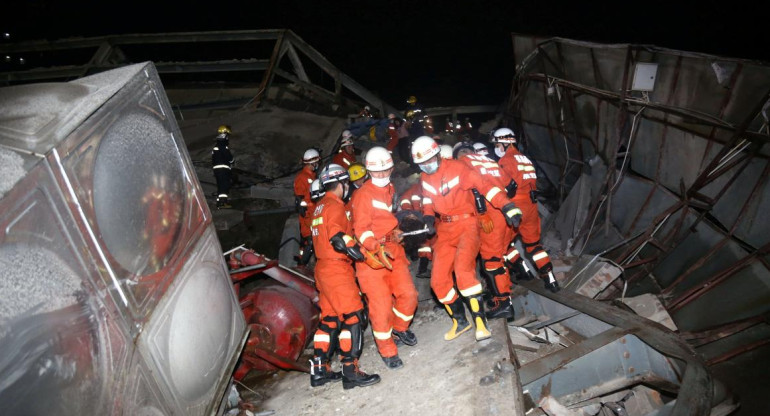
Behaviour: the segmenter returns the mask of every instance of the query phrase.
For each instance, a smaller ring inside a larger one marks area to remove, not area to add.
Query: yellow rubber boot
[[[462,300],[458,297],[454,302],[444,305],[452,320],[452,328],[444,335],[444,339],[448,341],[456,338],[463,333],[468,331],[471,327],[465,316],[465,309],[463,305]]]
[[[469,301],[471,309],[471,314],[473,318],[476,329],[475,335],[476,341],[479,341],[487,339],[491,337],[491,333],[488,328],[487,322],[483,308],[482,297],[481,295],[476,295],[469,298]]]

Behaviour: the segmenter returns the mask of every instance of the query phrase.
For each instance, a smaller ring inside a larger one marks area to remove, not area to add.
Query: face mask
[[[371,179],[372,184],[378,187],[383,187],[387,186],[390,182],[390,177],[381,178],[377,178],[373,177]]]
[[[503,148],[495,147],[494,151],[496,155],[500,158],[502,158],[505,154],[505,150],[501,149]]]
[[[419,166],[421,170],[427,174],[431,174],[436,172],[438,168],[439,164],[437,160],[430,163],[424,164],[420,164]]]

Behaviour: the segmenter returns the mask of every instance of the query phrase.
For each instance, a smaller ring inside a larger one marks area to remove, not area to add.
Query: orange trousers
[[[480,228],[476,216],[452,222],[437,222],[436,226],[437,232],[437,237],[433,247],[433,266],[431,274],[431,287],[441,303],[450,304],[458,298],[458,294],[454,288],[452,272],[454,272],[458,289],[463,296],[467,297],[481,293],[483,288],[476,275],[476,258],[479,253],[480,245]]]
[[[505,294],[511,292],[511,282],[509,273],[503,262],[503,258],[507,251],[509,242],[513,239],[514,233],[513,229],[508,226],[502,213],[498,209],[489,208],[488,214],[494,223],[492,232],[487,234],[480,230],[480,253],[482,260],[482,265],[487,273],[493,276],[498,293]]]
[[[392,330],[403,331],[407,330],[413,318],[417,305],[418,294],[409,271],[409,262],[401,245],[389,242],[385,244],[386,251],[393,255],[392,263],[393,271],[386,268],[375,270],[363,263],[356,264],[356,271],[361,291],[366,295],[368,307],[369,318],[375,342],[382,357],[391,357],[397,355],[397,348],[392,337]]]
[[[314,349],[325,352],[329,350],[329,346],[334,340],[330,339],[330,332],[336,326],[335,322],[342,323],[346,321],[345,316],[364,309],[356,280],[353,267],[350,261],[341,260],[319,259],[315,267],[315,281],[319,294],[318,304],[321,310],[321,321],[327,325],[320,325],[314,337]],[[350,351],[350,345],[344,345],[339,345],[343,351]]]

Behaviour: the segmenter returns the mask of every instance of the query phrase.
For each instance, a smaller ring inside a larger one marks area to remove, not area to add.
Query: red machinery
[[[242,354],[241,361],[234,374],[235,380],[240,380],[251,370],[272,370],[281,369],[308,372],[307,366],[299,364],[297,360],[311,340],[319,321],[318,294],[314,287],[313,279],[283,266],[279,265],[277,260],[271,260],[251,250],[238,249],[229,255],[230,275],[250,332],[248,340]],[[261,273],[272,279],[246,283],[247,279]],[[242,288],[250,287],[242,294]]]

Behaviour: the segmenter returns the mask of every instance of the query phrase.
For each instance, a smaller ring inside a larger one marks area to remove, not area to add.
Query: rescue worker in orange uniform
[[[517,142],[514,132],[508,128],[499,128],[494,133],[495,153],[500,157],[499,164],[503,173],[503,181],[506,185],[506,192],[523,211],[523,220],[517,231],[528,258],[535,266],[546,288],[553,292],[557,292],[561,289],[553,274],[553,267],[548,254],[540,244],[540,237],[541,227],[535,194],[537,178],[534,165],[527,157],[520,153],[516,147]],[[520,254],[514,245],[512,240],[505,260],[520,278],[528,280],[531,276]]]
[[[478,191],[474,189],[473,193],[481,229],[480,240],[480,255],[482,263],[482,272],[487,282],[487,288],[490,295],[486,311],[487,319],[506,318],[512,318],[514,313],[510,297],[511,289],[511,282],[509,273],[504,263],[504,257],[507,251],[508,243],[512,240],[514,233],[512,228],[508,227],[502,212],[496,208],[488,207],[484,199]],[[473,145],[469,142],[461,142],[454,150],[457,159],[462,161],[481,175],[485,181],[492,183],[500,189],[504,189],[501,176],[500,168],[496,162],[486,156],[475,154]]]
[[[332,163],[340,165],[345,169],[348,169],[352,164],[357,162],[355,153],[354,140],[352,134],[349,130],[345,130],[342,134],[342,139],[340,143],[340,151],[332,158]]]
[[[379,253],[379,258],[385,267],[380,268],[361,264],[357,265],[356,272],[361,290],[366,296],[370,321],[376,345],[384,362],[388,368],[395,369],[403,366],[394,338],[406,345],[413,346],[417,344],[417,338],[409,328],[417,306],[417,292],[408,268],[409,262],[401,243],[401,232],[398,228],[398,220],[394,214],[396,207],[396,191],[390,179],[394,164],[391,154],[383,147],[376,146],[370,149],[365,158],[366,167],[371,177],[352,197],[352,212],[353,232],[362,246],[371,253]]]
[[[521,212],[499,187],[485,180],[463,162],[449,159],[441,160],[439,154],[440,150],[438,145],[431,137],[421,136],[412,145],[412,158],[422,171],[424,221],[429,229],[436,227],[437,239],[434,246],[433,267],[431,275],[431,286],[440,302],[444,304],[453,322],[451,329],[444,336],[445,340],[451,340],[471,328],[465,317],[465,309],[462,301],[454,287],[452,276],[454,270],[459,294],[468,299],[476,331],[475,336],[477,341],[492,337],[487,324],[482,296],[483,287],[476,277],[476,259],[480,248],[479,225],[474,204],[472,189],[476,189],[495,207],[500,208],[509,226],[518,226],[521,219]]]
[[[400,197],[399,207],[401,211],[410,210],[423,214],[422,203],[422,183],[418,181],[407,189]],[[417,250],[417,255],[419,259],[418,267],[416,277],[421,278],[430,278],[428,266],[433,257],[432,247],[437,236],[433,235],[426,239]]]
[[[298,257],[298,264],[302,265],[307,263],[312,253],[312,243],[310,229],[312,213],[312,201],[310,197],[310,187],[314,179],[316,179],[316,171],[320,162],[320,154],[316,149],[310,148],[304,152],[302,161],[305,164],[296,177],[294,183],[295,207],[299,215],[300,235],[300,249]]]
[[[326,192],[315,208],[312,217],[312,239],[316,249],[317,263],[315,269],[315,283],[319,293],[320,321],[318,328],[314,335],[314,354],[311,363],[310,380],[313,387],[336,381],[342,380],[344,389],[367,386],[378,383],[381,378],[376,374],[367,374],[359,369],[358,360],[362,352],[364,309],[355,277],[353,261],[361,261],[365,259],[360,247],[352,236],[352,228],[347,216],[343,200],[349,188],[347,171],[338,165],[332,164],[321,170],[320,180]],[[340,349],[341,373],[331,371],[330,363],[336,349]]]

